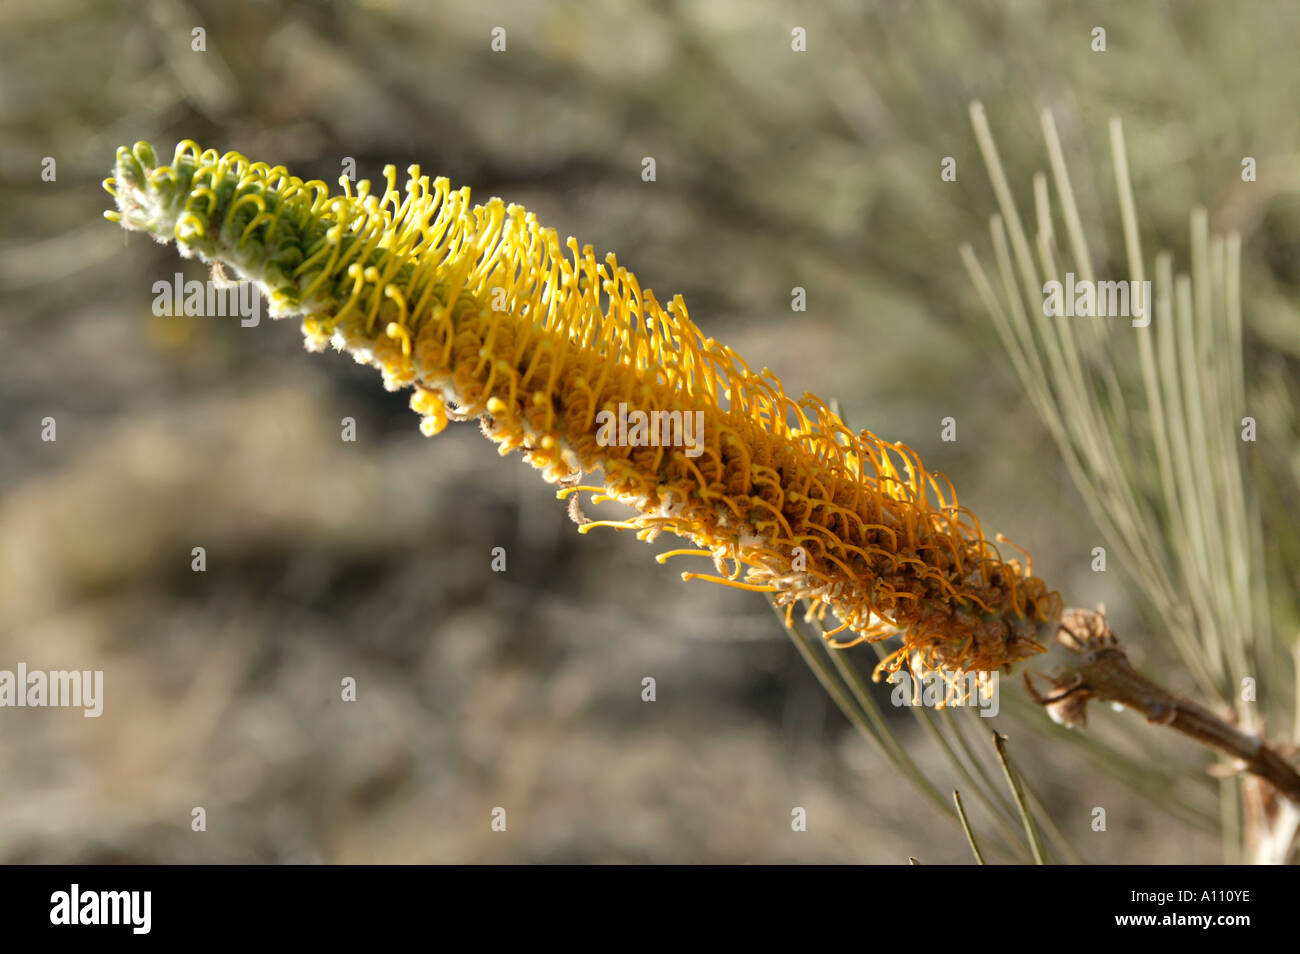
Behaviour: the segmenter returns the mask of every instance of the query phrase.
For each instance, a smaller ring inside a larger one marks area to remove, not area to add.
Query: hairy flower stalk
[[[855,434],[821,401],[810,395],[794,401],[771,371],[754,372],[734,351],[700,334],[679,295],[665,307],[610,255],[601,263],[591,250],[540,226],[532,214],[496,199],[471,208],[469,191],[426,177],[413,165],[403,191],[389,165],[382,197],[365,180],[335,196],[324,183],[183,142],[169,166],[159,166],[148,144],[119,149],[114,177],[104,183],[118,205],[107,217],[177,246],[181,254],[226,266],[267,294],[272,317],[302,316],[307,348],[320,351],[328,343],[379,369],[389,390],[411,385],[424,434],[437,434],[449,420],[477,419],[503,455],[516,449],[566,496],[586,491],[630,505],[637,513],[626,521],[590,521],[582,525],[630,528],[649,541],[668,530],[700,548],[671,552],[713,557],[719,575],[682,574],[771,594],[784,607],[806,598],[820,615],[831,609],[856,642],[901,633],[904,645],[886,661],[891,669],[909,663],[935,669],[994,670],[1042,650],[1036,636],[1061,614],[1061,599],[1016,559],[1004,559],[941,475],[926,472],[914,451],[864,431]],[[652,423],[637,439],[611,442],[603,420],[619,411]],[[704,425],[688,447],[679,439],[697,419]],[[603,473],[604,486],[582,486],[582,474]]]

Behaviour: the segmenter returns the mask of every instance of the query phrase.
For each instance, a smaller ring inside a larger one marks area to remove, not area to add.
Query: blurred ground
[[[985,522],[1033,551],[1038,573],[1082,606],[1105,600],[1121,623],[1140,613],[1122,573],[1089,573],[1093,531],[968,286],[955,249],[962,239],[984,245],[993,201],[965,114],[972,97],[984,100],[1024,210],[1030,175],[1045,165],[1036,112],[1055,109],[1099,259],[1119,255],[1105,120],[1123,115],[1147,241],[1185,252],[1187,210],[1206,202],[1215,228],[1242,228],[1263,317],[1249,344],[1279,354],[1261,373],[1285,377],[1298,342],[1288,321],[1300,275],[1281,249],[1299,233],[1294,3],[1091,4],[1085,11],[1031,3],[386,3],[4,3],[0,15],[0,667],[104,669],[107,698],[102,719],[59,710],[0,710],[0,861],[881,862],[965,862],[965,842],[854,734],[817,686],[761,598],[681,581],[633,537],[576,533],[550,489],[516,459],[502,461],[471,426],[425,440],[405,402],[343,356],[305,354],[294,326],[152,316],[152,282],[203,269],[99,219],[110,200],[99,188],[117,145],[148,138],[166,155],[178,138],[286,164],[298,175],[334,180],[348,155],[366,178],[409,163],[530,207],[544,223],[618,255],[662,301],[681,291],[700,326],[799,391],[839,398],[849,422],[916,447]],[[996,720],[1054,817],[1091,861],[1216,861],[1218,837],[1160,814],[1075,756],[1038,721]],[[1246,153],[1277,172],[1254,203],[1230,189]],[[924,765],[943,765],[902,712],[898,729]],[[958,417],[958,442],[939,441],[940,418]],[[1091,52],[1092,26],[1108,27],[1108,52]],[[808,808],[808,832],[790,831],[791,807]],[[1108,807],[1108,832],[1087,828],[1095,805]],[[808,289],[807,314],[789,311],[794,285]],[[958,159],[958,182],[939,181],[942,157]],[[190,572],[191,547],[206,547],[208,572]],[[341,417],[357,419],[357,443],[339,441]],[[507,807],[509,831],[489,831],[493,807]],[[342,677],[358,680],[357,703],[339,701]],[[192,807],[206,807],[208,832],[190,832]],[[807,29],[809,53],[790,51],[793,27]],[[40,441],[42,417],[57,419],[58,442]],[[508,572],[490,572],[494,546],[506,547]],[[657,182],[641,181],[641,157],[656,157]],[[643,677],[657,679],[657,702],[641,702]],[[490,50],[494,26],[506,27],[507,51]],[[206,53],[191,52],[192,28],[206,29]],[[57,159],[57,180],[40,180],[44,156]]]

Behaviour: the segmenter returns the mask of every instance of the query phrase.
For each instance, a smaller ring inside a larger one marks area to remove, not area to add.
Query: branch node
[[[1269,747],[1261,735],[1241,730],[1230,720],[1217,715],[1208,708],[1169,691],[1134,670],[1123,649],[1106,622],[1104,605],[1095,610],[1069,609],[1063,613],[1054,639],[1068,654],[1060,670],[1044,677],[1052,687],[1050,694],[1040,691],[1026,671],[1024,681],[1031,698],[1046,709],[1053,721],[1071,728],[1086,728],[1086,707],[1092,699],[1140,712],[1150,723],[1168,726],[1232,758],[1232,763],[1215,767],[1217,771],[1247,771],[1268,782],[1285,796],[1300,804],[1300,774],[1285,753]]]

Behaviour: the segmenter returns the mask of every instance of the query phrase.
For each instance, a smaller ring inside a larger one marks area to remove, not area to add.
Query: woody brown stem
[[[1054,691],[1044,694],[1037,689],[1026,672],[1024,681],[1034,699],[1045,706],[1053,720],[1073,728],[1086,725],[1086,705],[1092,700],[1115,703],[1144,714],[1149,722],[1166,725],[1235,759],[1241,769],[1269,782],[1278,792],[1300,804],[1300,774],[1287,758],[1253,733],[1243,731],[1201,705],[1173,693],[1135,671],[1105,620],[1104,607],[1095,612],[1073,608],[1064,612],[1056,633],[1056,642],[1068,651],[1064,666],[1050,677]]]

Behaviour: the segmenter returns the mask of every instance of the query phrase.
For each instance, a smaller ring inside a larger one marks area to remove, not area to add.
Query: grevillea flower
[[[496,199],[471,208],[469,191],[426,177],[413,165],[403,191],[389,165],[382,197],[365,180],[335,196],[324,183],[183,142],[169,166],[159,166],[148,144],[119,149],[114,176],[104,184],[117,203],[107,217],[177,246],[182,255],[225,265],[268,295],[272,317],[300,316],[308,349],[321,350],[328,343],[381,370],[387,388],[415,387],[411,403],[431,436],[452,420],[477,419],[503,455],[516,449],[566,496],[586,491],[630,505],[637,513],[625,521],[583,521],[582,529],[613,525],[651,541],[665,531],[693,541],[698,549],[670,551],[712,557],[718,574],[682,574],[772,594],[781,606],[807,599],[817,614],[833,611],[855,642],[900,633],[904,646],[887,660],[891,669],[911,660],[929,668],[992,670],[1039,652],[1038,628],[1060,616],[1060,598],[1015,559],[1004,559],[941,475],[927,472],[912,449],[852,430],[814,396],[791,399],[774,373],[752,371],[736,352],[700,334],[679,295],[664,306],[609,254],[603,262],[571,238],[564,245],[530,213]],[[678,425],[678,436],[700,421],[690,447],[652,426],[649,440],[608,441],[610,415]],[[603,486],[582,486],[582,474],[603,473]]]

